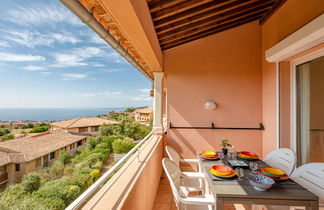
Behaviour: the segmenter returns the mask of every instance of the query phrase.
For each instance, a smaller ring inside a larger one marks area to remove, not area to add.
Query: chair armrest
[[[197,159],[182,159],[179,161],[183,162],[192,163],[197,163],[200,161]]]
[[[205,177],[206,176],[202,173],[198,172],[182,172],[182,175],[188,178],[193,179],[204,179]]]
[[[192,197],[184,198],[180,198],[180,202],[184,203],[185,204],[197,204],[212,205],[216,205],[216,202],[214,196],[213,196],[209,194],[205,194],[205,197]]]

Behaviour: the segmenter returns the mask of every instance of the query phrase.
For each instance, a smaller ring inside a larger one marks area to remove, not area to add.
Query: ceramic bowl
[[[250,182],[255,189],[261,191],[265,191],[269,189],[275,182],[274,180],[268,177],[260,175],[261,174],[254,173],[252,174],[250,174],[249,179]]]

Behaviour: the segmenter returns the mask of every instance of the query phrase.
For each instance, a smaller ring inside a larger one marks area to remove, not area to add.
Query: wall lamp
[[[207,101],[204,106],[206,110],[207,109],[208,110],[212,110],[216,108],[217,106],[215,102],[213,101]]]

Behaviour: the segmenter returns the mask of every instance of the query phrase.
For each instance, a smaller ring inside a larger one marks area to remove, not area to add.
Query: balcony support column
[[[158,134],[162,134],[163,132],[163,126],[162,122],[163,120],[162,111],[162,107],[163,83],[163,79],[164,73],[162,72],[154,72],[154,98],[153,107],[154,111],[153,118],[153,126],[156,130],[157,135]]]

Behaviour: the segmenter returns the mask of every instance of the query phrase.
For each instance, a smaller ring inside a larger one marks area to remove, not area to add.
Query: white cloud
[[[29,71],[41,71],[46,69],[46,68],[41,66],[29,65],[30,66],[26,66],[21,69],[23,69]]]
[[[115,96],[120,96],[122,95],[122,91],[103,91],[105,92],[100,92],[84,93],[73,93],[73,96],[81,98],[87,98],[100,97],[98,96],[103,97],[107,97],[112,96],[117,97]]]
[[[45,57],[37,55],[23,54],[18,54],[8,53],[0,52],[0,60],[2,61],[19,62],[25,62],[40,61],[44,61],[45,59]]]
[[[57,54],[59,53],[55,54],[54,53],[55,63],[50,66],[55,67],[56,67],[60,68],[65,67],[85,66],[89,64],[83,61],[85,60],[81,57],[77,55],[69,54]]]
[[[150,93],[150,89],[136,89],[141,93],[146,94]]]
[[[149,101],[153,100],[152,97],[149,96],[150,90],[151,89],[138,89],[136,90],[140,93],[136,96],[134,96],[133,95],[132,100],[137,101]]]
[[[61,74],[61,76],[63,80],[78,80],[87,78],[88,76],[87,74],[83,74],[69,73],[65,73]]]
[[[105,69],[103,71],[108,73],[121,72],[125,70],[121,69]]]
[[[42,46],[53,47],[53,46],[55,42],[62,43],[68,43],[75,44],[82,41],[78,39],[78,38],[72,35],[71,33],[64,31],[60,33],[40,33],[37,31],[33,31],[33,32],[26,30],[7,30],[2,29],[3,32],[8,33],[8,35],[2,37],[5,39],[19,44],[30,48],[34,48],[36,46]]]
[[[5,41],[0,41],[0,47],[10,47],[9,43]]]
[[[74,15],[62,6],[51,5],[47,4],[42,4],[38,3],[37,5],[34,4],[18,6],[13,9],[9,9],[5,15],[3,15],[4,19],[19,25],[29,26],[30,25],[52,25],[59,22],[72,24],[73,25],[82,25],[81,21]]]
[[[89,34],[90,39],[89,37],[90,42],[98,44],[107,45],[107,43],[101,38],[96,34],[93,33]]]

